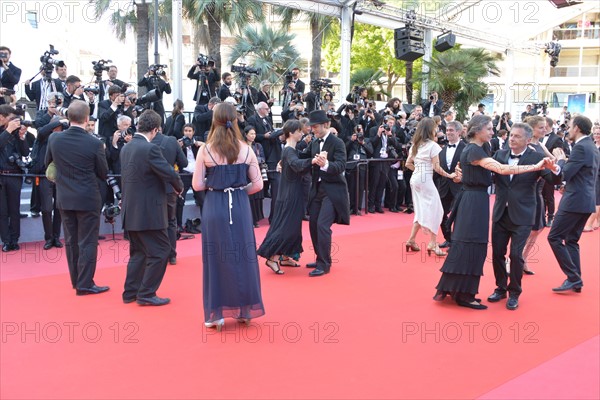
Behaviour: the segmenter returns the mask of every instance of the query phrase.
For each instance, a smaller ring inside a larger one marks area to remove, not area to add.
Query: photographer
[[[26,130],[21,129],[21,119],[16,115],[16,111],[8,105],[0,105],[0,205],[0,237],[3,243],[2,251],[6,252],[19,249],[18,241],[20,236],[20,201],[23,178],[19,176],[6,176],[10,174],[19,174],[23,172],[19,164],[22,162],[22,157],[29,155],[29,148],[25,140]]]
[[[62,248],[63,244],[60,242],[61,220],[60,214],[56,202],[56,187],[54,183],[49,180],[44,176],[36,177],[36,185],[39,186],[39,196],[40,200],[45,243],[42,249],[47,250],[53,247]],[[37,139],[37,146],[34,146],[35,151],[32,152],[32,163],[29,172],[38,175],[45,175],[46,171],[45,160],[49,137],[55,132],[61,132],[68,127],[68,120],[62,120],[56,116],[52,121],[38,130]]]
[[[392,115],[397,117],[402,110],[402,101],[398,98],[395,97],[390,99],[387,103],[385,108],[379,111],[380,114],[385,115]]]
[[[183,191],[177,199],[177,208],[176,212],[177,228],[178,233],[183,231],[183,209],[185,205],[185,200],[187,193],[191,187],[192,183],[192,175],[194,171],[197,154],[199,149],[205,143],[195,136],[194,124],[186,124],[183,128],[183,137],[178,141],[187,160],[187,166],[180,170],[180,175],[183,185]],[[193,191],[196,204],[200,209],[200,215],[202,212],[202,207],[205,193]],[[188,231],[188,233],[200,233],[196,232]]]
[[[215,89],[220,79],[219,72],[215,66],[215,62],[200,54],[195,63],[188,72],[187,77],[197,81],[196,88],[194,95],[194,100],[198,104],[204,105],[208,104],[209,100],[216,95]]]
[[[165,110],[162,100],[163,93],[171,94],[171,89],[166,72],[164,71],[165,65],[151,65],[146,73],[138,83],[138,87],[146,87],[147,91],[155,90],[159,99],[151,103],[150,108],[158,113],[164,123]]]
[[[18,68],[10,62],[11,54],[11,50],[5,46],[0,46],[0,105],[5,103],[4,96],[11,94],[6,92],[7,90],[14,91],[14,86],[18,84],[21,76],[21,69]]]
[[[298,120],[308,115],[305,110],[304,105],[301,101],[297,100],[290,101],[289,108],[282,111],[281,116],[284,123],[290,119],[294,119]]]
[[[355,86],[352,92],[347,95],[346,100],[348,102],[361,105],[365,108],[368,102],[367,98],[368,96],[368,89],[363,87]]]
[[[108,73],[109,79],[102,81],[99,90],[99,102],[103,101],[109,98],[109,88],[114,85],[118,86],[123,89],[126,85],[126,83],[118,79],[117,78],[118,70],[116,66],[113,65],[108,68]]]
[[[118,117],[124,113],[124,109],[125,97],[120,86],[116,85],[111,85],[108,89],[108,99],[98,102],[98,126],[99,124],[98,134],[106,139],[106,143],[110,143],[115,132],[118,128],[117,121]]]
[[[377,127],[382,119],[380,115],[375,111],[375,102],[371,101],[367,101],[366,105],[359,117],[359,122],[363,127],[364,132],[370,132],[373,127]]]
[[[29,80],[25,81],[25,92],[30,101],[35,101],[38,110],[46,110],[48,107],[48,100],[50,97],[51,93],[57,92],[61,93],[62,98],[63,87],[62,82],[57,79],[46,79],[46,72],[43,68],[40,72],[41,78],[33,82]]]
[[[361,215],[360,208],[363,201],[366,179],[367,165],[363,165],[357,166],[357,163],[363,160],[366,160],[373,157],[373,145],[366,139],[361,125],[356,125],[354,132],[350,135],[350,139],[346,145],[346,150],[348,157],[346,167],[346,178],[348,183],[348,187],[350,199],[350,214]],[[358,202],[356,202],[357,192],[359,197]],[[357,186],[357,173],[359,181]]]
[[[357,126],[360,126],[360,132],[364,133],[362,125],[358,124],[356,120],[356,106],[353,104],[344,104],[338,109],[337,113],[341,115],[340,119],[340,123],[341,127],[340,136],[347,144],[349,140],[354,133],[359,133],[356,129]]]
[[[290,88],[293,92],[298,93],[305,93],[305,83],[301,80],[299,79],[300,73],[300,71],[298,67],[294,67],[291,72],[291,74],[292,78],[290,83],[294,85],[289,85]]]
[[[432,91],[429,97],[429,101],[423,105],[423,109],[426,115],[432,118],[435,116],[441,116],[443,104],[442,100],[438,98],[438,92]]]
[[[84,88],[79,77],[72,75],[67,78],[66,83],[66,87],[63,92],[64,100],[62,106],[67,109],[74,100],[80,100],[88,103],[90,110],[90,115],[92,115],[94,111],[95,104],[94,103],[94,94],[91,92],[85,92],[88,98],[86,102],[84,94]]]
[[[502,131],[500,130],[504,130],[510,133],[513,123],[511,119],[511,116],[509,112],[505,112],[499,117],[497,117],[497,119],[493,124],[495,133]]]
[[[214,107],[221,102],[220,98],[216,97],[212,97],[209,101],[207,105],[197,104],[194,110],[193,122],[195,129],[196,136],[198,136],[202,142],[206,142],[207,136],[211,128],[212,123],[213,111]]]
[[[261,102],[265,102],[269,107],[270,110],[273,105],[275,100],[271,97],[270,92],[271,86],[272,86],[270,82],[266,80],[265,80],[260,83],[260,90],[257,95],[256,104],[260,103]],[[270,116],[271,115],[271,111],[269,111]]]
[[[47,108],[39,110],[36,115],[35,121],[35,125],[36,129],[40,129],[49,123],[55,117],[65,117],[61,114],[61,110],[63,103],[63,97],[62,93],[56,92],[49,92],[47,98]]]
[[[369,136],[369,140],[373,147],[373,158],[378,159],[398,158],[398,152],[401,148],[393,136],[392,128],[395,124],[395,117],[387,115],[384,120],[384,124],[370,129]],[[369,213],[377,212],[384,213],[382,206],[383,196],[391,169],[391,162],[373,162],[370,167],[368,209]],[[393,197],[394,205],[397,191],[397,178],[394,176],[391,189],[395,191]]]
[[[132,121],[130,117],[125,115],[122,115],[117,118],[117,129],[113,134],[110,141],[107,141],[106,151],[109,168],[112,174],[119,175],[121,174],[122,166],[120,162],[120,153],[125,144],[130,142],[133,136],[133,132],[131,129]],[[108,197],[112,197],[112,192],[110,192]]]

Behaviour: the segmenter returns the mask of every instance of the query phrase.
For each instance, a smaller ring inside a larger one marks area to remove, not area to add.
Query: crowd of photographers
[[[240,132],[254,132],[253,145],[261,166],[265,183],[264,196],[275,200],[280,178],[277,168],[284,143],[281,129],[275,129],[271,109],[277,96],[282,107],[281,120],[297,119],[305,123],[305,133],[297,148],[302,151],[312,142],[313,136],[306,122],[309,111],[324,109],[331,122],[330,132],[345,141],[348,158],[346,172],[352,214],[360,215],[363,201],[369,213],[400,212],[412,213],[412,199],[409,182],[412,172],[404,167],[413,133],[422,117],[432,117],[437,123],[439,145],[446,144],[446,126],[453,123],[453,129],[462,129],[462,125],[455,123],[453,111],[442,113],[443,103],[434,91],[423,105],[404,105],[399,98],[391,98],[383,108],[378,109],[365,88],[355,87],[339,108],[334,104],[331,80],[323,79],[310,81],[308,87],[300,78],[298,67],[285,74],[283,89],[274,95],[271,82],[262,81],[257,89],[251,85],[252,78],[260,74],[260,70],[243,65],[233,66],[231,72],[220,73],[212,60],[201,54],[186,76],[197,84],[193,99],[195,103],[192,123],[186,123],[183,102],[177,99],[167,120],[161,95],[172,92],[164,65],[152,65],[138,83],[138,88],[146,88],[146,93],[140,97],[134,88],[117,78],[118,68],[108,60],[93,62],[95,85],[83,86],[80,77],[67,74],[67,65],[53,57],[59,53],[52,47],[41,58],[40,79],[24,81],[26,97],[37,105],[33,122],[24,119],[25,107],[15,103],[14,86],[20,81],[21,70],[10,62],[11,50],[0,46],[0,179],[2,210],[0,218],[0,232],[4,251],[17,250],[20,233],[20,198],[24,171],[38,176],[25,180],[32,185],[31,212],[33,217],[42,216],[45,238],[44,249],[60,246],[60,215],[55,208],[56,190],[53,183],[44,177],[46,170],[44,159],[48,139],[54,132],[68,129],[67,108],[75,99],[89,103],[90,118],[86,131],[103,142],[110,176],[108,180],[98,182],[102,195],[103,218],[112,223],[119,212],[121,163],[120,152],[136,131],[136,122],[143,111],[150,108],[159,114],[163,123],[163,135],[178,141],[178,152],[167,161],[180,172],[184,187],[182,195],[171,200],[176,204],[169,212],[171,233],[186,231],[198,234],[197,224],[182,221],[184,199],[191,186],[191,178],[198,149],[206,139],[211,126],[213,107],[220,102],[230,102],[237,107]],[[512,125],[510,112],[495,117],[493,125],[497,133],[496,147],[501,148]],[[539,113],[541,105],[529,105],[522,118]],[[195,204],[202,208],[203,193],[194,193]],[[565,107],[561,116],[563,125],[570,117]],[[308,174],[305,178],[306,200],[311,179]],[[485,113],[485,106],[481,103],[475,113]],[[30,127],[37,128],[37,137],[27,131]],[[363,198],[368,183],[368,199]],[[109,79],[101,79],[106,71]]]

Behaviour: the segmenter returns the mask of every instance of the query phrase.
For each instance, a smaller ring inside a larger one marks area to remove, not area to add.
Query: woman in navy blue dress
[[[286,145],[282,152],[281,167],[281,178],[276,202],[273,206],[273,218],[266,236],[257,253],[267,259],[266,265],[278,274],[284,274],[279,266],[298,266],[293,260],[297,261],[303,251],[302,244],[302,219],[304,215],[304,203],[302,174],[309,172],[312,164],[316,163],[316,159],[299,159],[296,145],[301,140],[303,124],[296,120],[287,120],[283,127],[283,134],[286,140]]]
[[[214,108],[213,120],[206,144],[198,151],[196,167],[193,177],[193,188],[198,191],[207,190],[203,208],[201,226],[202,234],[203,290],[205,325],[220,330],[226,316],[248,324],[251,319],[264,315],[254,232],[248,195],[262,190],[263,184],[256,156],[250,147],[244,142],[236,122],[237,114],[234,106],[223,102]]]

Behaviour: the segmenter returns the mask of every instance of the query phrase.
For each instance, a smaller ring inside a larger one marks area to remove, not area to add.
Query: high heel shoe
[[[413,241],[407,241],[406,244],[406,251],[408,252],[415,251],[413,252],[418,252],[421,250],[419,246]]]
[[[429,257],[430,256],[432,252],[437,256],[442,257],[444,257],[448,254],[441,250],[437,244],[433,247],[428,245],[427,249],[427,253]]]
[[[266,262],[266,264],[271,270],[277,274],[284,274],[284,271],[282,271],[278,263],[275,261],[268,259]]]
[[[224,324],[224,320],[223,318],[216,321],[209,322],[205,322],[205,327],[208,328],[217,328],[215,329],[220,333]]]

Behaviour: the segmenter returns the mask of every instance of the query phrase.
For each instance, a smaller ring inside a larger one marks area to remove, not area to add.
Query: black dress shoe
[[[498,302],[502,299],[504,299],[508,296],[507,295],[506,293],[500,293],[496,291],[495,290],[493,294],[489,296],[487,300],[490,302]]]
[[[101,235],[99,235],[98,238],[98,240],[104,240],[107,238],[105,236]]]
[[[383,214],[384,212],[385,211],[381,208],[377,208],[375,209],[376,213],[380,213]]]
[[[548,218],[548,221],[547,221],[545,226],[548,227],[552,227],[553,219],[554,218]]]
[[[170,299],[168,298],[161,298],[157,296],[152,296],[154,297],[141,298],[137,297],[137,304],[144,306],[162,306],[170,303]]]
[[[54,246],[54,241],[51,239],[50,239],[46,241],[43,247],[44,250],[48,250]]]
[[[80,288],[76,289],[76,295],[79,296],[97,294],[105,292],[109,290],[109,286],[99,286],[95,285],[89,288]]]
[[[309,277],[315,277],[324,275],[329,273],[327,270],[327,272],[323,270],[319,269],[315,269],[309,273]]]
[[[447,241],[445,241],[439,245],[439,248],[449,248],[451,246],[451,242]]]
[[[393,207],[388,210],[393,213],[397,213],[400,211],[394,207]]]
[[[53,246],[57,248],[63,248],[63,243],[62,245],[61,241],[57,238],[53,240]]]
[[[171,265],[175,265],[177,264],[177,260],[176,257],[170,257],[169,260],[169,264]]]
[[[32,211],[31,213],[31,217],[34,218],[36,218],[40,217],[40,213],[36,211]]]
[[[369,207],[368,209],[368,213],[375,213],[375,207]]]
[[[523,270],[523,274],[528,275],[535,275],[535,272],[530,270]]]
[[[27,218],[29,215],[28,214],[20,213],[20,218]]]
[[[473,302],[468,302],[458,299],[456,299],[457,306],[458,305],[464,307],[481,310],[489,308],[487,306],[479,303],[475,301]]]
[[[317,263],[315,261],[314,263],[310,263],[306,264],[306,268],[315,268],[317,267]]]
[[[506,308],[510,310],[516,310],[518,307],[518,298],[516,297],[509,297],[509,298],[506,304]]]
[[[123,298],[123,303],[128,304],[136,301],[138,299],[135,297],[131,297],[133,298]]]
[[[2,252],[8,252],[12,250],[12,246],[9,244],[4,244],[2,247]]]
[[[555,292],[560,292],[572,290],[579,288],[580,290],[583,285],[581,280],[579,280],[574,282],[570,281],[567,278],[560,287],[553,288],[552,290]]]
[[[408,214],[412,214],[414,211],[415,210],[411,207],[407,207],[404,211],[404,213]]]

